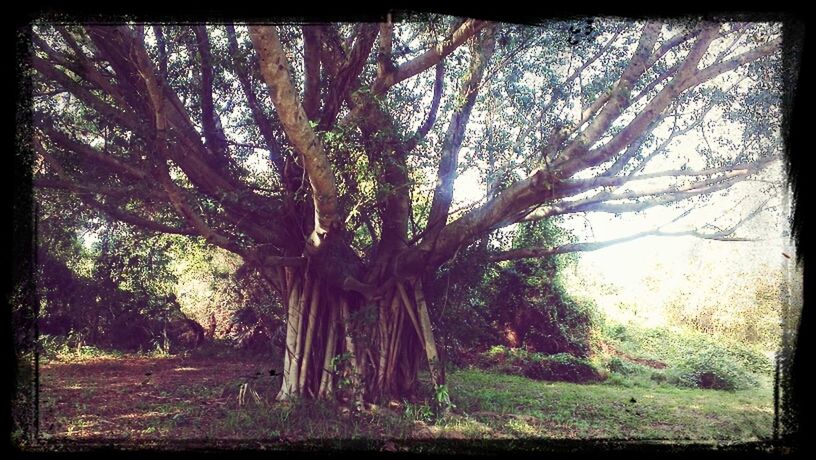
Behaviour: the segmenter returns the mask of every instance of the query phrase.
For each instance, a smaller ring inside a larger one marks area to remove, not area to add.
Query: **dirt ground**
[[[278,378],[270,375],[270,365],[260,362],[249,362],[232,359],[171,357],[167,358],[129,357],[66,363],[54,362],[40,365],[40,434],[46,437],[64,437],[72,439],[164,438],[172,427],[172,436],[176,438],[202,438],[205,432],[199,421],[218,416],[238,405],[238,395],[242,382],[252,382],[252,389],[272,394]]]

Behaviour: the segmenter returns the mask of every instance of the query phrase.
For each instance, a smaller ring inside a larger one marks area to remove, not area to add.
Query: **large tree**
[[[80,203],[109,217],[147,230],[198,237],[237,254],[278,292],[288,311],[281,400],[292,396],[329,397],[337,391],[340,369],[348,376],[355,400],[405,394],[413,389],[419,367],[427,365],[434,386],[445,387],[422,281],[463,248],[515,223],[581,212],[633,212],[656,206],[700,200],[756,175],[779,157],[779,85],[773,75],[779,69],[781,36],[778,25],[758,23],[704,23],[607,20],[545,23],[534,27],[431,16],[410,22],[282,25],[82,25],[36,24],[32,31],[34,185],[41,199]],[[481,171],[485,194],[461,208],[452,200],[457,175],[469,167]],[[557,247],[496,250],[492,260],[507,260],[595,248],[612,242],[583,242]],[[714,230],[650,231],[654,234],[689,234],[722,239],[735,238],[734,226]],[[677,153],[684,145],[704,138],[697,152]]]

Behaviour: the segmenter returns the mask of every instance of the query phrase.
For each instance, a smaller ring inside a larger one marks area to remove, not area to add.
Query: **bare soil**
[[[40,366],[40,433],[49,436],[75,439],[164,438],[172,426],[172,437],[184,439],[201,438],[204,432],[200,421],[221,415],[227,410],[238,405],[238,392],[242,382],[254,382],[253,388],[267,387],[271,393],[274,377],[269,375],[270,366],[260,362],[238,361],[233,358],[188,358],[178,357],[158,358],[130,356],[124,358],[102,359],[66,363],[53,361]],[[197,413],[195,418],[189,417],[191,408]]]

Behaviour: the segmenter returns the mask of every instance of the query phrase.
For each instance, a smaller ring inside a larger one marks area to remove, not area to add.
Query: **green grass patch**
[[[582,385],[564,382],[538,382],[523,377],[471,369],[458,371],[450,375],[451,398],[462,415],[484,424],[494,434],[524,437],[698,440],[745,440],[766,439],[771,436],[773,415],[771,392],[766,389],[754,389],[729,392],[716,392],[667,386],[633,387],[625,388],[613,385]]]
[[[623,352],[648,359],[653,359],[665,362],[671,366],[685,362],[690,355],[716,354],[727,360],[734,361],[747,372],[770,375],[773,371],[773,363],[758,350],[744,344],[682,328],[672,327],[662,327],[650,328],[611,323],[601,328],[600,332],[602,337]]]
[[[73,334],[66,336],[57,336],[42,334],[38,340],[40,357],[47,361],[51,360],[65,362],[82,361],[91,359],[106,358],[120,358],[124,356],[122,352],[115,350],[104,349],[82,343],[84,342]]]
[[[596,363],[610,372],[608,383],[628,387],[652,387],[656,385],[668,385],[720,390],[740,390],[761,387],[772,376],[773,364],[763,353],[753,348],[693,331],[677,328],[647,328],[612,323],[605,325],[599,332],[600,340],[614,348],[614,353],[599,353],[595,358]]]
[[[242,381],[231,380],[215,385],[202,380],[192,380],[154,392],[145,387],[142,395],[115,409],[102,409],[121,393],[106,392],[105,386],[83,386],[88,390],[76,394],[67,406],[46,392],[43,396],[42,411],[53,414],[55,427],[44,429],[50,436],[87,437],[104,430],[106,438],[140,437],[170,439],[261,439],[276,442],[326,440],[325,448],[344,449],[350,440],[377,448],[384,439],[513,439],[536,438],[561,439],[648,439],[706,441],[750,441],[770,438],[774,416],[770,386],[724,392],[654,384],[650,386],[536,381],[526,377],[476,369],[464,369],[448,372],[447,389],[453,405],[447,412],[434,411],[435,397],[425,372],[420,374],[420,390],[414,399],[398,401],[381,401],[358,412],[335,402],[307,400],[275,401],[275,386],[269,391],[260,391],[260,386],[249,386],[258,390],[258,397],[248,394],[239,404],[238,391]],[[69,374],[62,386],[72,386],[87,376]],[[610,372],[630,382],[640,374],[626,375]]]

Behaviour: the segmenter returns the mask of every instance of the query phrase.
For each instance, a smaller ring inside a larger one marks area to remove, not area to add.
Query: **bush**
[[[748,348],[738,346],[728,347],[728,352],[731,357],[738,362],[747,370],[754,373],[763,374],[771,374],[774,369],[773,363],[764,355]]]
[[[631,325],[626,326],[617,324],[604,327],[603,332],[606,341],[616,341],[618,349],[640,357],[647,356],[651,359],[656,359],[667,363],[670,367],[675,366],[691,356],[703,353],[709,350],[715,350],[729,359],[736,362],[738,366],[748,372],[764,374],[770,374],[773,370],[773,362],[763,354],[743,344],[682,328],[672,327],[641,328]]]
[[[625,341],[629,339],[627,332],[626,326],[622,324],[615,324],[606,328],[606,332],[607,336],[613,339],[621,341]]]
[[[558,381],[564,381],[576,383],[596,381],[602,380],[600,373],[587,361],[562,352],[561,354],[553,355],[539,361],[531,361],[524,370],[524,375],[529,378],[537,380]]]
[[[568,294],[560,279],[560,273],[576,261],[571,255],[564,254],[551,257],[491,263],[491,247],[516,248],[557,245],[572,241],[569,231],[560,228],[554,219],[520,224],[512,234],[490,236],[489,241],[479,241],[461,249],[456,258],[443,266],[434,277],[424,284],[426,297],[433,307],[429,310],[441,313],[432,319],[439,331],[439,340],[445,358],[461,366],[472,360],[469,350],[480,349],[499,343],[512,348],[523,348],[545,354],[567,353],[581,357],[588,357],[591,353],[592,334],[598,314],[592,301],[583,301]]]
[[[102,349],[95,346],[85,344],[82,338],[78,333],[72,331],[67,335],[53,335],[43,334],[38,338],[40,355],[45,359],[51,360],[51,359],[67,361],[78,359],[84,359],[104,357],[121,357],[121,353],[116,350]]]
[[[614,372],[623,375],[632,375],[643,371],[643,366],[642,366],[625,361],[617,357],[612,357],[607,365],[607,369],[611,372]]]
[[[671,372],[669,382],[680,386],[733,391],[757,386],[758,382],[750,373],[746,372],[739,362],[735,360],[727,354],[713,348],[709,348],[700,353],[694,354],[679,363]]]
[[[763,354],[744,345],[683,328],[671,327],[646,328],[630,325],[613,324],[603,324],[601,332],[603,341],[627,356],[612,356],[604,367],[619,378],[635,379],[644,384],[663,383],[684,387],[734,390],[748,388],[759,385],[755,374],[770,374],[773,370],[773,363]],[[668,366],[659,371],[640,364],[647,360],[658,361]]]
[[[499,345],[493,347],[481,354],[477,364],[481,367],[508,374],[521,375],[535,380],[562,381],[577,383],[589,382],[602,380],[604,376],[587,360],[565,353],[550,355]]]
[[[650,375],[650,380],[651,380],[657,383],[662,383],[667,382],[667,377],[665,373],[663,372],[657,371],[653,371]]]

